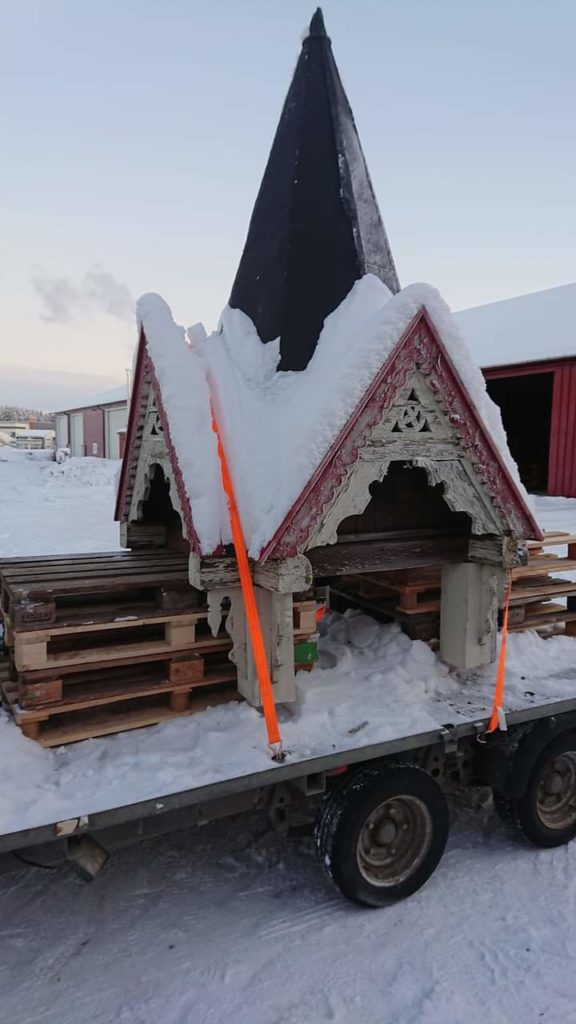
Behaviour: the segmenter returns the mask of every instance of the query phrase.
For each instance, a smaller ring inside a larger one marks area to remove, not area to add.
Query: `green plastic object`
[[[318,660],[318,643],[315,641],[306,641],[294,644],[294,658],[295,664],[303,664],[312,663]]]

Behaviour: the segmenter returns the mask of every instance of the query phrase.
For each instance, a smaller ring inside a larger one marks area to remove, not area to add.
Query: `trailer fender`
[[[515,728],[506,733],[495,734],[493,740],[486,746],[482,775],[482,782],[490,786],[502,794],[514,798],[519,798],[524,795],[532,768],[540,755],[553,739],[565,732],[576,731],[576,712],[563,715],[549,717],[533,724],[529,723]]]

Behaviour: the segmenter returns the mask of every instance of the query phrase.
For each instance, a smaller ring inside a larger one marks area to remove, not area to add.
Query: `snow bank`
[[[426,307],[476,409],[503,458],[526,503],[530,504],[509,451],[499,410],[489,398],[482,374],[471,358],[452,314],[435,289],[423,284],[412,285],[393,296],[379,279],[369,273],[357,282],[341,305],[327,318],[312,359],[304,372],[277,372],[279,341],[263,345],[250,318],[238,309],[225,308],[219,330],[207,338],[200,324],[187,333],[174,323],[169,308],[159,296],[146,295],[138,304],[138,316],[144,328],[159,382],[174,444],[203,552],[211,552],[221,540],[229,541],[228,518],[222,493],[215,438],[211,429],[210,397],[214,402],[233,476],[247,543],[251,555],[256,558],[281,524],[421,306]]]
[[[41,477],[41,482],[44,486],[55,487],[66,487],[115,488],[117,484],[121,465],[120,460],[115,460],[91,457],[65,459],[62,463],[51,462]]]
[[[61,554],[73,552],[107,551],[119,548],[118,527],[113,518],[116,483],[120,465],[118,461],[90,458],[69,459],[60,465],[49,459],[34,457],[49,454],[45,452],[28,453],[15,449],[0,447],[0,557]]]

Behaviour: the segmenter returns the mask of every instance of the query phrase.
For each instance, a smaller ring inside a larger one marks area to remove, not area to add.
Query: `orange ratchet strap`
[[[501,635],[501,640],[492,713],[486,733],[492,733],[498,728],[506,730],[505,714],[503,709],[505,673],[508,632],[508,620],[512,581],[512,574],[510,570],[506,592]]]
[[[269,670],[254,588],[249,566],[247,552],[233,484],[223,443],[212,404],[212,427],[216,436],[224,491],[226,495],[230,518],[233,542],[238,566],[242,592],[256,670],[260,689],[269,745],[273,752],[273,760],[280,760],[284,758]]]

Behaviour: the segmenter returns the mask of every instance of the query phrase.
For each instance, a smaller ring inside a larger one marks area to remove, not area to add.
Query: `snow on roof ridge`
[[[425,307],[485,428],[491,436],[528,507],[530,503],[508,448],[499,410],[489,398],[482,373],[472,359],[456,321],[436,289],[426,284],[413,284],[393,295],[375,275],[369,274],[357,281],[341,305],[327,317],[314,353],[305,371],[277,371],[278,342],[262,344],[250,318],[239,310],[225,307],[219,330],[205,339],[196,333],[193,346],[187,343],[185,330],[174,322],[170,309],[159,295],[145,295],[138,303],[138,320],[143,325],[171,434],[203,553],[229,541],[228,516],[222,489],[215,437],[211,428],[211,396],[215,404],[234,483],[250,556],[257,558],[289,512],[418,311]]]
[[[188,345],[184,327],[176,324],[169,306],[161,296],[155,293],[147,293],[137,301],[137,321],[144,331],[148,351],[160,389],[162,405],[167,419],[171,444],[180,469],[194,524],[203,552],[210,552],[229,539],[229,528],[222,489],[215,437],[211,425],[210,399],[205,362],[201,347]]]

